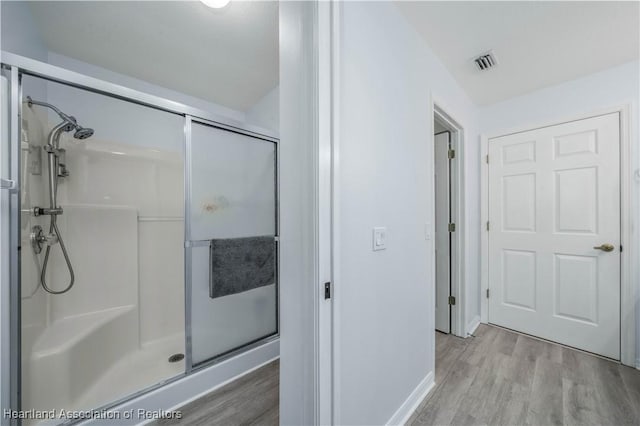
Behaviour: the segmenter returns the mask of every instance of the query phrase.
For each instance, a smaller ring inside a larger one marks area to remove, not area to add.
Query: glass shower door
[[[276,142],[221,128],[188,118],[187,130],[188,169],[187,234],[186,238],[187,258],[191,276],[187,320],[190,324],[191,365],[196,365],[236,350],[270,336],[278,333],[277,308],[278,296],[277,285]]]

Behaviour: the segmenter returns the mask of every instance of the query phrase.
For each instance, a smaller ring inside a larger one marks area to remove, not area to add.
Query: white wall
[[[475,121],[475,107],[428,47],[391,2],[340,3],[342,17],[339,27],[339,100],[338,182],[339,188],[337,221],[340,268],[336,272],[336,300],[340,324],[336,331],[337,362],[342,373],[337,377],[338,407],[338,424],[381,424],[389,421],[422,380],[434,371],[434,290],[432,256],[432,241],[425,240],[425,223],[430,222],[433,227],[433,149],[430,144],[433,133],[429,94],[465,128],[467,163],[477,161],[479,154]],[[469,281],[468,320],[478,312],[477,261],[466,266]],[[479,219],[470,214],[462,228],[466,230],[468,255],[478,252],[478,239],[470,227],[477,229]],[[373,226],[385,226],[388,231],[387,250],[371,251]],[[478,212],[478,195],[472,192],[466,208],[470,212]],[[477,180],[477,175],[466,175],[467,185]]]
[[[46,62],[48,57],[48,51],[34,22],[27,2],[13,1],[0,1],[0,46],[2,50],[20,54],[34,59]],[[32,96],[42,99],[46,99],[46,83],[42,82],[32,84],[31,91]]]
[[[277,135],[279,128],[279,95],[280,87],[278,85],[270,91],[245,113],[247,122],[276,132]]]
[[[497,135],[519,128],[535,127],[541,125],[560,122],[584,114],[594,113],[606,108],[630,105],[632,173],[640,167],[640,158],[638,120],[640,97],[640,63],[635,61],[578,79],[485,107],[479,109],[479,121],[482,133],[489,135]],[[640,191],[640,186],[637,179],[632,179],[632,242],[634,247],[630,247],[637,256],[640,238],[638,226]],[[637,344],[636,363],[640,368],[640,301],[636,301]],[[632,261],[632,282],[639,287],[638,294],[640,294],[640,270],[636,261]],[[479,190],[477,183],[474,187]]]
[[[276,88],[270,92],[251,109],[251,116],[249,120],[244,112],[153,84],[91,64],[49,51],[43,41],[33,18],[27,2],[21,1],[2,1],[0,5],[2,29],[0,38],[2,50],[14,53],[84,74],[178,102],[238,121],[265,127],[270,130],[277,130],[278,112],[278,96]]]
[[[543,89],[521,96],[480,108],[478,112],[480,131],[485,134],[491,134],[523,126],[551,123],[585,113],[596,112],[600,109],[630,103],[638,104],[640,85],[640,67],[639,62],[635,61],[581,78]],[[634,121],[637,127],[637,114]]]
[[[33,19],[30,11],[27,2],[15,1],[4,1],[0,3],[1,25],[1,49],[46,62],[48,52]]]
[[[48,63],[100,79],[164,98],[181,103],[241,122],[245,122],[245,113],[211,102],[185,94],[150,83],[94,65],[52,52],[48,52]]]

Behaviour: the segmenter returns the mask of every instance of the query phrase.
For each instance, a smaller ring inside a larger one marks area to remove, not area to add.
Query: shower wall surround
[[[44,292],[39,283],[42,255],[35,255],[29,240],[31,228],[37,224],[48,230],[45,216],[36,217],[29,212],[33,207],[47,205],[46,154],[43,150],[48,131],[56,124],[57,117],[24,104],[22,150],[23,181],[22,218],[22,328],[23,408],[48,409],[54,408],[87,409],[104,405],[184,372],[184,362],[168,363],[168,357],[184,351],[184,216],[183,117],[51,82],[46,82],[46,100],[95,129],[94,137],[81,141],[64,134],[59,145],[64,149],[69,176],[59,178],[58,203],[64,210],[57,220],[76,275],[75,285],[67,294],[53,295]],[[65,285],[69,276],[58,245],[53,245],[47,276],[48,284],[56,290]],[[25,97],[41,82],[38,78],[24,76],[23,93]]]
[[[94,127],[95,135],[83,144],[69,139],[68,166],[72,174],[66,181],[65,192],[67,203],[73,205],[121,206],[135,211],[136,228],[129,238],[136,241],[136,280],[140,279],[140,330],[142,342],[146,342],[170,335],[184,333],[184,304],[177,301],[184,299],[183,284],[184,197],[183,134],[184,118],[175,115],[54,83],[48,83],[48,96],[51,102],[69,111],[78,110],[77,116]]]

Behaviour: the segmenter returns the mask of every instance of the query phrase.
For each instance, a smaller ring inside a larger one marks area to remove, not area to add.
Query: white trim
[[[481,286],[480,301],[481,313],[480,317],[482,323],[488,323],[488,299],[486,295],[489,287],[488,282],[488,244],[489,246],[488,232],[486,228],[489,219],[488,200],[488,172],[489,172],[487,160],[488,154],[488,138],[484,135],[480,135],[480,151],[481,155],[480,160],[481,161],[480,170],[481,179],[480,186],[481,197],[480,202],[480,213],[481,217],[480,226],[480,282]]]
[[[321,5],[317,2],[282,2],[279,7],[280,27],[280,148],[279,152],[281,176],[280,199],[280,238],[282,263],[289,266],[280,270],[281,356],[284,361],[280,369],[280,422],[284,424],[317,424],[331,414],[331,399],[326,387],[331,388],[331,351],[326,347],[327,331],[331,330],[329,310],[323,295],[324,280],[330,272],[330,243],[323,234],[330,223],[326,200],[331,163],[326,161],[326,153],[321,151],[327,147],[330,106],[326,91],[331,74],[327,66],[330,33],[327,5]]]
[[[332,344],[332,314],[333,294],[330,299],[325,299],[325,283],[329,282],[332,294],[335,287],[332,282],[332,143],[332,73],[332,12],[333,2],[318,2],[317,19],[318,76],[318,123],[317,192],[317,228],[319,285],[316,289],[318,309],[316,353],[317,383],[316,425],[330,424],[332,420],[332,396],[333,386],[332,359],[333,355]]]
[[[110,413],[117,411],[123,413],[133,410],[134,416],[131,420],[120,419],[118,424],[124,426],[150,423],[150,421],[142,421],[135,415],[138,409],[150,411],[170,411],[175,410],[241,377],[279,358],[279,340],[274,340],[229,359],[196,372],[174,381],[153,391],[144,394],[134,399],[128,400],[117,406],[109,409]],[[83,422],[80,424],[93,426],[102,425],[112,425],[114,420],[106,419],[95,419]]]
[[[341,263],[341,226],[340,215],[341,201],[340,156],[340,101],[341,97],[340,49],[343,2],[331,2],[332,48],[331,58],[332,64],[332,85],[331,89],[332,95],[332,162],[333,166],[332,173],[332,278],[333,282],[332,341],[332,365],[333,369],[332,418],[331,424],[338,425],[342,424],[341,419],[341,345],[342,331],[340,326],[341,322],[341,292],[342,288]]]
[[[467,332],[467,336],[469,335],[473,335],[479,326],[480,324],[480,316],[476,315],[467,326],[466,328]]]
[[[405,425],[423,400],[424,400],[435,385],[434,376],[433,371],[430,371],[420,382],[398,409],[385,424],[390,425]]]
[[[435,219],[436,215],[435,208],[435,163],[434,159],[435,151],[435,130],[433,127],[435,116],[435,102],[433,93],[430,91],[428,100],[429,116],[432,126],[429,138],[426,143],[429,143],[427,150],[429,156],[427,159],[427,167],[431,168],[427,172],[431,183],[430,187],[431,195],[429,199],[431,207],[428,217],[424,219],[428,222],[431,221],[428,231],[432,237],[429,246],[430,252],[431,270],[430,283],[432,283],[432,295],[433,305],[426,307],[433,310],[431,317],[433,320],[430,331],[431,337],[429,340],[428,354],[432,354],[433,358],[433,362],[432,367],[435,372],[435,360],[436,356],[435,343],[436,336],[435,317],[436,284],[435,251]],[[425,184],[429,188],[428,180]],[[429,225],[425,224],[425,227]]]
[[[452,191],[452,213],[453,221],[456,225],[456,230],[453,234],[452,242],[453,264],[451,271],[451,295],[456,298],[456,304],[451,307],[451,333],[459,337],[466,337],[466,291],[466,278],[465,237],[467,233],[465,215],[465,153],[464,149],[465,141],[465,130],[460,121],[450,114],[449,110],[445,107],[443,102],[431,93],[430,100],[431,122],[433,123],[437,116],[439,121],[444,122],[453,135],[451,143],[456,152],[456,160],[452,166],[450,184]],[[432,181],[431,203],[432,207],[431,218],[431,235],[435,236],[435,182]],[[429,165],[431,169],[428,175],[433,176],[435,161],[432,153],[435,142],[433,128],[429,139],[430,145],[429,151],[432,159]],[[434,288],[434,301],[435,297],[435,238],[431,238],[432,269]]]
[[[638,258],[638,250],[637,243],[633,238],[633,225],[631,213],[633,199],[631,192],[633,180],[633,161],[631,153],[631,124],[630,115],[631,105],[627,104],[618,108],[620,123],[620,161],[621,215],[620,220],[621,244],[623,248],[621,254],[621,280],[620,293],[621,321],[620,325],[621,339],[620,362],[626,365],[633,365],[635,358],[640,355],[636,353],[636,335],[637,331],[636,303],[638,299],[637,284],[632,280],[634,264],[633,260]]]
[[[485,157],[488,153],[488,140],[498,137],[590,118],[613,113],[619,113],[620,123],[620,173],[621,195],[621,241],[624,249],[621,253],[621,312],[621,321],[620,325],[621,337],[620,363],[631,366],[637,365],[636,354],[636,344],[637,320],[635,310],[635,302],[638,296],[635,283],[631,279],[634,267],[632,259],[637,258],[638,247],[633,239],[633,224],[631,215],[632,201],[631,191],[633,180],[633,160],[630,153],[632,125],[630,118],[633,102],[626,104],[597,110],[590,113],[585,113],[553,122],[547,122],[521,126],[487,135],[481,134],[481,160],[483,165],[481,169],[481,226],[484,227],[488,217],[488,166],[485,161]],[[481,319],[483,323],[488,323],[488,301],[485,296],[488,285],[488,234],[485,228],[481,230]]]
[[[640,370],[640,358],[639,356],[636,360],[635,367],[636,369]]]

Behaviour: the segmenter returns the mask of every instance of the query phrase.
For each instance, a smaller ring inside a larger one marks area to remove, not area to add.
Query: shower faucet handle
[[[31,244],[33,249],[36,254],[40,254],[44,245],[51,246],[57,244],[59,241],[59,237],[54,233],[50,233],[45,235],[43,230],[40,225],[33,226],[30,234],[30,238]]]
[[[31,230],[30,237],[31,244],[35,254],[41,254],[43,244],[47,241],[43,231],[42,227],[38,225],[34,225]]]

